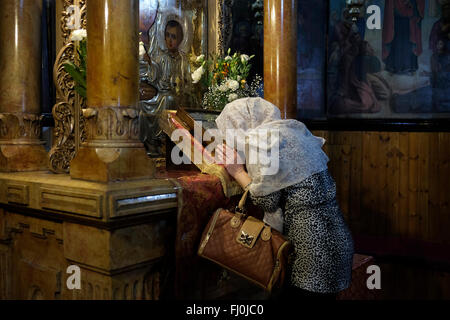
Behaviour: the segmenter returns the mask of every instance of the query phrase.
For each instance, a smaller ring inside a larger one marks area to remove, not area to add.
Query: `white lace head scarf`
[[[262,98],[243,98],[228,104],[216,120],[217,127],[225,139],[232,129],[241,137],[245,137],[247,152],[245,156],[247,170],[252,180],[249,190],[253,196],[264,196],[298,183],[316,173],[326,170],[329,159],[322,150],[325,140],[315,136],[308,130],[304,124],[296,120],[282,120],[279,108]],[[258,151],[264,151],[270,159],[274,159],[271,155],[276,155],[277,160],[267,164],[259,158],[258,162],[251,157],[252,151],[256,151],[259,155]],[[267,132],[270,132],[270,140],[267,139]],[[266,144],[260,143],[266,140]]]

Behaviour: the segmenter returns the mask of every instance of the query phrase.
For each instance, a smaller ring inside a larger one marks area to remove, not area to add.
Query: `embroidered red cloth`
[[[172,178],[182,189],[182,196],[179,203],[176,232],[175,249],[175,298],[180,299],[193,298],[198,294],[200,282],[199,283],[200,271],[203,267],[197,254],[198,245],[204,228],[213,212],[220,207],[227,207],[230,203],[231,199],[225,197],[220,181],[217,177],[194,171],[171,171],[159,170],[157,173],[157,178]]]

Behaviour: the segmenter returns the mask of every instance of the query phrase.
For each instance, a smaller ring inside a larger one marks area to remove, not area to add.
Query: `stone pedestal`
[[[81,145],[79,152],[71,163],[70,170],[71,177],[79,179],[105,182],[153,177],[155,166],[153,162],[146,154],[145,148],[139,139],[139,112],[138,108],[139,96],[139,65],[138,52],[139,34],[138,30],[139,14],[139,0],[99,0],[87,2],[88,39],[87,76],[87,104],[88,108],[83,111],[86,121],[87,142]]]
[[[297,1],[293,0],[280,1],[278,0],[264,0],[264,98],[280,108],[282,117],[288,119],[296,119],[297,113],[297,17]]]
[[[0,173],[0,299],[90,299],[158,299],[171,292],[174,284],[168,284],[166,292],[163,279],[167,279],[169,261],[173,255],[177,209],[181,190],[168,179],[155,179],[104,184],[70,179],[69,175],[58,175],[42,172],[29,173]],[[67,281],[72,274],[67,272],[69,266],[79,267],[81,288],[75,289],[67,286]]]
[[[0,137],[0,171],[4,172],[44,170],[47,166],[47,156],[43,146],[44,142],[40,140],[41,130],[40,118],[41,76],[41,29],[42,1],[28,0],[12,0],[2,3],[2,10],[0,14]]]

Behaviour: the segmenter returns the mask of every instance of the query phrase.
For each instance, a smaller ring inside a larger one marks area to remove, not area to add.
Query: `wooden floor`
[[[379,261],[378,265],[382,271],[382,288],[380,291],[380,299],[387,300],[397,299],[408,300],[414,299],[427,300],[450,300],[450,272],[435,269],[431,266],[423,265],[412,260],[408,261],[397,261]]]

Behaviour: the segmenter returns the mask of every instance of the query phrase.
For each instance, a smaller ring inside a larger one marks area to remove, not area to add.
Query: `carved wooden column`
[[[87,141],[83,143],[77,155],[71,163],[70,170],[71,177],[80,179],[105,182],[138,178],[148,178],[154,176],[154,163],[147,157],[144,146],[139,139],[139,113],[138,109],[139,91],[138,51],[139,35],[138,31],[139,15],[139,0],[97,0],[87,2],[87,32],[88,36],[87,79],[87,108],[83,112],[86,119],[86,127]]]
[[[6,172],[46,170],[46,152],[43,146],[44,142],[40,140],[41,130],[41,110],[40,106],[41,88],[41,29],[42,1],[34,0],[11,0],[2,2],[2,9],[0,15],[0,158],[0,171]]]
[[[297,96],[297,0],[264,0],[264,98],[281,108],[282,118],[296,118],[297,112],[296,106]]]

